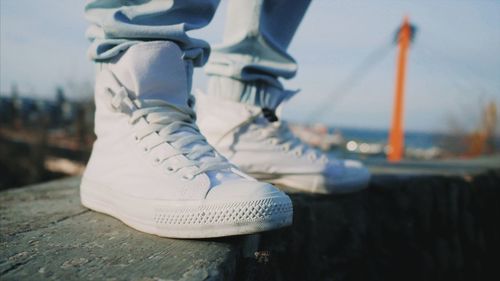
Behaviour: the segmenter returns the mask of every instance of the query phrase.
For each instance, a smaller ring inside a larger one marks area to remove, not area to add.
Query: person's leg
[[[210,52],[210,48],[207,42],[187,35],[187,31],[201,28],[207,25],[212,19],[220,0],[187,0],[183,1],[163,0],[123,0],[119,1],[111,0],[93,0],[88,2],[85,8],[85,16],[90,24],[85,35],[91,42],[88,52],[89,57],[96,62],[107,62],[125,52],[128,48],[141,42],[165,40],[174,42],[183,52],[183,58],[188,69],[201,66],[205,64]]]
[[[186,36],[186,30],[203,27],[210,22],[218,1],[197,0],[185,1],[158,0],[154,1],[132,1],[100,0],[90,2],[86,8],[86,14],[91,23],[88,34],[92,42],[89,55],[98,64],[95,89],[96,114],[95,121],[95,131],[97,138],[93,146],[92,154],[82,179],[81,190],[82,204],[90,208],[116,217],[138,230],[167,237],[193,238],[212,237],[250,233],[276,228],[291,224],[292,208],[290,199],[271,185],[256,181],[238,170],[208,144],[197,128],[190,94],[192,67],[204,65],[210,48],[206,42]]]
[[[205,71],[209,75],[208,94],[264,107],[274,108],[284,99],[288,97],[291,93],[283,89],[280,78],[288,79],[294,77],[297,70],[297,65],[295,61],[286,51],[311,1],[307,0],[257,0],[253,1],[239,0],[228,1],[228,8],[224,39],[222,45],[214,47],[208,63],[205,67]]]
[[[224,155],[246,172],[258,178],[304,191],[320,193],[340,193],[356,191],[366,186],[370,176],[368,172],[359,162],[334,159],[302,142],[292,134],[284,121],[278,122],[275,110],[281,103],[292,96],[294,92],[285,90],[279,80],[291,78],[296,74],[297,65],[293,58],[287,53],[287,49],[310,2],[309,0],[288,1],[284,0],[260,0],[256,1],[234,0],[229,2],[226,25],[226,30],[223,44],[214,50],[205,69],[209,77],[208,93],[198,95],[197,100],[198,124],[209,141]]]

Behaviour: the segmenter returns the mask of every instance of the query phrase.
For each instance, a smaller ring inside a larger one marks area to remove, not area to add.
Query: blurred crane
[[[397,63],[397,67],[394,99],[392,121],[389,136],[388,153],[387,157],[389,161],[396,162],[402,159],[404,151],[404,130],[403,126],[404,110],[404,97],[406,74],[408,51],[410,44],[414,37],[415,31],[415,27],[410,24],[408,17],[405,17],[402,25],[398,31],[396,36],[399,49]]]

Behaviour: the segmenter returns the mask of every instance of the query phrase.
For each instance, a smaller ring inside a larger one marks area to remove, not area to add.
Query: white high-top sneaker
[[[279,121],[272,111],[264,110],[260,107],[211,96],[198,92],[196,99],[197,123],[202,133],[213,146],[223,155],[245,172],[260,180],[264,180],[279,185],[306,192],[326,194],[355,192],[366,187],[370,178],[370,173],[359,161],[331,159],[320,151],[309,146],[294,136],[285,122]]]
[[[286,226],[292,224],[292,205],[288,196],[269,184],[257,181],[238,170],[208,144],[195,125],[195,112],[188,106],[187,79],[186,70],[181,51],[178,46],[170,42],[151,42],[133,45],[116,62],[103,64],[97,75],[95,94],[96,109],[95,126],[96,139],[91,157],[81,183],[81,202],[88,208],[114,216],[135,229],[160,236],[182,238],[205,238],[252,233]]]

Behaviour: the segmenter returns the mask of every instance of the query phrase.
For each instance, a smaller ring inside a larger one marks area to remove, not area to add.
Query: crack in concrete
[[[92,210],[86,209],[84,210],[79,212],[71,215],[65,216],[54,221],[50,222],[46,225],[40,226],[36,228],[33,228],[20,231],[11,233],[7,235],[10,236],[10,237],[35,231],[48,228],[59,223],[72,218],[82,215],[91,211]]]
[[[52,225],[57,224],[68,219],[70,219],[81,215],[92,211],[90,209],[86,209],[82,211],[75,214],[63,217],[55,221],[50,223],[49,225]]]
[[[15,263],[10,267],[4,270],[0,273],[0,276],[3,276],[12,271],[28,263],[31,259],[31,257],[27,259],[26,260],[21,262]]]

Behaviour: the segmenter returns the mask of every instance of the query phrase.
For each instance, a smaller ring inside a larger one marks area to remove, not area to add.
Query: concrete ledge
[[[463,176],[435,176],[381,175],[375,176],[369,189],[355,194],[336,196],[315,196],[304,194],[291,194],[294,204],[294,225],[289,228],[259,235],[207,240],[179,240],[162,238],[138,232],[110,217],[87,210],[79,204],[78,190],[79,178],[73,178],[7,191],[0,193],[1,231],[0,254],[0,280],[249,280],[483,280],[495,280],[499,276],[496,264],[500,259],[500,171]]]
[[[220,280],[234,279],[236,264],[240,251],[241,239],[235,238],[206,241],[165,239],[151,235],[141,233],[127,227],[119,221],[107,216],[89,210],[80,205],[78,193],[79,178],[71,178],[34,186],[2,192],[0,196],[1,216],[1,243],[0,264],[1,280],[160,280],[205,280],[209,279]]]
[[[294,212],[294,225],[289,229],[262,235],[260,249],[267,249],[271,254],[267,274],[272,276],[267,280],[379,280],[383,281],[420,280],[499,280],[498,262],[500,258],[500,171],[486,172],[473,176],[413,176],[375,175],[368,190],[355,194],[328,197],[293,194]]]

